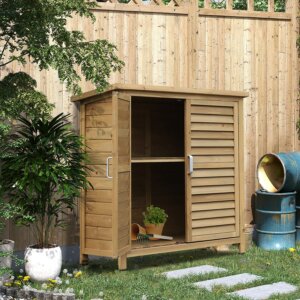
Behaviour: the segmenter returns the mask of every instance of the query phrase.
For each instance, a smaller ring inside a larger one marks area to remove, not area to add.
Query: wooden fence
[[[112,74],[111,82],[216,89],[220,89],[249,92],[249,96],[245,101],[244,119],[245,123],[245,137],[246,211],[246,225],[252,220],[251,209],[251,196],[258,187],[255,172],[257,161],[266,152],[292,151],[299,150],[295,124],[298,117],[298,105],[297,101],[298,85],[297,49],[296,49],[298,0],[287,0],[285,13],[274,12],[274,0],[268,0],[268,12],[254,12],[253,0],[248,0],[247,5],[248,9],[244,11],[232,10],[232,0],[226,0],[226,9],[212,9],[208,0],[204,0],[204,8],[198,8],[198,2],[190,1],[171,0],[167,6],[159,0],[146,1],[132,0],[126,4],[115,1],[99,3],[100,7],[93,10],[96,17],[95,23],[75,16],[68,24],[69,28],[85,31],[88,40],[93,40],[97,38],[106,39],[117,45],[119,56],[126,64],[121,74]],[[69,100],[70,96],[53,71],[40,72],[31,64],[24,69],[37,80],[39,89],[45,93],[56,106],[55,113],[63,111],[73,113],[75,125],[77,122],[77,109]],[[13,226],[9,228],[12,238],[18,239],[18,249],[28,244],[29,236],[23,234],[21,238],[16,237],[16,230]],[[67,239],[69,233],[60,233],[60,242],[69,244],[75,242]],[[82,83],[84,92],[94,88],[88,83]],[[21,68],[14,64],[11,68],[15,71]]]

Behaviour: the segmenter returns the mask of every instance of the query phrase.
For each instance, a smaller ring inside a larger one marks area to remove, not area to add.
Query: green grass
[[[230,253],[219,253],[209,250],[202,250],[183,252],[161,255],[148,256],[128,259],[128,271],[117,271],[117,261],[105,259],[90,262],[88,266],[79,268],[83,273],[81,278],[71,278],[70,285],[78,295],[80,290],[84,290],[84,299],[100,298],[98,292],[103,292],[103,299],[126,299],[131,300],[143,298],[149,300],[186,299],[190,300],[195,299],[213,300],[240,299],[238,298],[226,296],[226,292],[237,290],[237,287],[225,289],[217,286],[211,293],[204,290],[193,287],[192,283],[197,281],[225,276],[224,273],[214,274],[210,274],[203,276],[194,276],[187,278],[178,280],[168,280],[161,275],[162,272],[176,269],[208,264],[228,269],[225,275],[230,275],[246,272],[265,277],[259,283],[264,284],[272,283],[280,281],[285,281],[299,287],[299,291],[292,294],[280,296],[275,296],[269,299],[283,299],[287,300],[300,298],[300,247],[293,253],[286,251],[264,251],[253,246],[246,254],[239,254],[236,248],[232,249]],[[257,281],[256,283],[238,286],[244,288],[258,285]]]

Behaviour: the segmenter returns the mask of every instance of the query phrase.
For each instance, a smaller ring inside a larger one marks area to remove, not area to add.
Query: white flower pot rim
[[[36,250],[41,249],[51,249],[55,248],[60,247],[59,245],[55,244],[51,244],[47,245],[52,247],[44,247],[42,248],[38,247],[37,248],[38,244],[32,244],[34,245],[30,245],[26,247],[32,249],[38,249]]]

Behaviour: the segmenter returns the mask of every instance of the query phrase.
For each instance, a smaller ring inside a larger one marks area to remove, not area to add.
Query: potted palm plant
[[[21,208],[24,215],[30,215],[31,219],[19,217],[16,222],[30,226],[36,239],[35,244],[28,247],[25,251],[25,270],[32,280],[43,281],[57,277],[61,271],[62,257],[61,249],[53,239],[53,233],[56,228],[65,224],[62,217],[68,210],[72,210],[76,203],[76,197],[79,196],[80,189],[86,189],[89,184],[86,179],[87,171],[84,165],[86,157],[82,150],[82,139],[72,131],[66,115],[60,114],[52,119],[46,119],[32,120],[21,117],[18,119],[19,123],[16,132],[9,136],[11,142],[2,148],[6,154],[2,161],[1,176],[2,188],[10,202]]]

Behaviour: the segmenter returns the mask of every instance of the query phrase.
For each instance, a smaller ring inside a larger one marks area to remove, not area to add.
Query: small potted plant
[[[163,228],[167,220],[168,216],[165,212],[165,210],[158,207],[156,207],[152,205],[151,205],[146,208],[146,212],[143,212],[144,222],[147,234],[156,234],[161,235],[163,231]]]
[[[20,124],[15,133],[9,136],[10,142],[2,149],[6,154],[2,161],[0,181],[6,198],[21,209],[24,215],[31,216],[30,220],[21,216],[17,219],[18,223],[30,226],[37,243],[28,247],[25,252],[25,271],[34,281],[44,281],[59,275],[62,263],[62,251],[53,238],[54,229],[66,225],[62,217],[76,205],[76,198],[79,194],[81,189],[85,189],[90,185],[86,179],[87,169],[84,164],[87,156],[82,151],[82,139],[72,131],[66,115],[60,114],[52,119],[45,119],[33,120],[20,117],[18,120]]]
[[[14,241],[13,241],[9,239],[3,239],[1,240],[0,241],[0,269],[5,270],[5,269],[9,269],[11,268],[12,260],[12,256],[14,248]],[[5,227],[5,223],[10,219],[14,217],[19,211],[17,207],[6,202],[1,198],[0,199],[0,232],[2,232],[3,231]],[[0,276],[1,278],[1,273]]]

